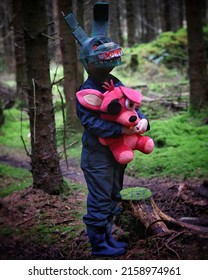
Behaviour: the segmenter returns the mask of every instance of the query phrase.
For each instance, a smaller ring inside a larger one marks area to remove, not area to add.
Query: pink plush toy
[[[123,86],[115,87],[111,81],[111,85],[106,83],[104,88],[108,90],[103,94],[97,90],[91,89],[85,89],[77,92],[76,95],[79,102],[86,108],[93,110],[100,111],[102,119],[119,123],[123,126],[128,127],[133,127],[138,124],[139,120],[140,120],[136,111],[134,110],[140,105],[142,98],[141,93],[137,91]],[[137,134],[129,135],[123,134],[118,138],[99,138],[99,141],[104,145],[109,146],[109,147],[117,161],[122,164],[126,164],[130,162],[134,158],[134,154],[133,150],[137,150],[143,153],[147,154],[151,153],[154,147],[154,142],[150,137]]]

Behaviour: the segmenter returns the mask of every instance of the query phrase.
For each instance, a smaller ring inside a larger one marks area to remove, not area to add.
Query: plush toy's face
[[[77,98],[80,103],[85,107],[89,109],[99,111],[101,114],[101,118],[107,120],[116,122],[122,124],[123,126],[130,127],[135,126],[139,121],[138,115],[135,110],[139,105],[142,99],[141,93],[135,90],[121,86],[107,91],[103,94],[97,90],[89,89],[82,90],[76,93]]]

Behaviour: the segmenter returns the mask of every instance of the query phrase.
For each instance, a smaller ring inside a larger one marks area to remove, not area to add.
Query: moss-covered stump
[[[124,203],[128,203],[132,212],[132,215],[143,223],[146,229],[146,233],[150,235],[156,235],[169,232],[169,230],[166,225],[161,219],[160,217],[155,210],[153,205],[152,204],[152,194],[150,190],[146,188],[138,187],[134,187],[136,188],[131,188],[125,189],[121,191],[122,201]]]

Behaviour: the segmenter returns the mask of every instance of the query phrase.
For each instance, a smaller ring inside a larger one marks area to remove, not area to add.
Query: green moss
[[[21,235],[21,233],[22,233],[20,229],[10,227],[6,227],[1,225],[0,232],[0,236],[4,237],[2,236],[9,237],[15,235]]]
[[[15,148],[23,148],[23,143],[21,139],[21,135],[22,136],[26,145],[30,148],[30,133],[29,122],[27,114],[23,112],[22,115],[22,124],[21,121],[21,111],[15,108],[11,108],[13,109],[3,111],[5,115],[5,120],[3,125],[0,127],[1,145],[3,145]]]
[[[146,188],[140,187],[133,187],[135,188],[130,188],[124,189],[120,192],[122,197],[122,200],[145,200],[150,198],[152,194],[150,190]]]
[[[129,172],[138,175],[136,176],[159,177],[170,176],[195,177],[206,177],[208,174],[208,155],[207,151],[208,145],[208,126],[203,123],[203,119],[198,118],[198,119],[191,118],[187,113],[181,115],[175,116],[170,119],[164,120],[159,120],[151,121],[151,130],[146,134],[153,138],[156,147],[151,154],[145,155],[135,151],[135,159],[128,165]]]
[[[8,195],[15,191],[18,191],[23,189],[31,185],[32,183],[32,177],[31,173],[27,170],[22,168],[18,168],[10,166],[11,165],[1,163],[0,166],[0,180],[1,184],[0,193],[0,197],[3,197]]]
[[[0,166],[0,173],[1,177],[3,177],[1,176],[10,177],[18,179],[22,179],[22,178],[30,176],[31,173],[27,170],[26,169],[13,167],[10,165],[5,163],[1,163]]]

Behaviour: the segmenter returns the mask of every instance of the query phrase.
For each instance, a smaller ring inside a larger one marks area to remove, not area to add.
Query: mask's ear
[[[93,110],[99,110],[102,103],[104,97],[102,93],[97,90],[91,89],[83,89],[85,90],[78,91],[76,94],[76,96],[81,105],[82,105],[86,108]]]

